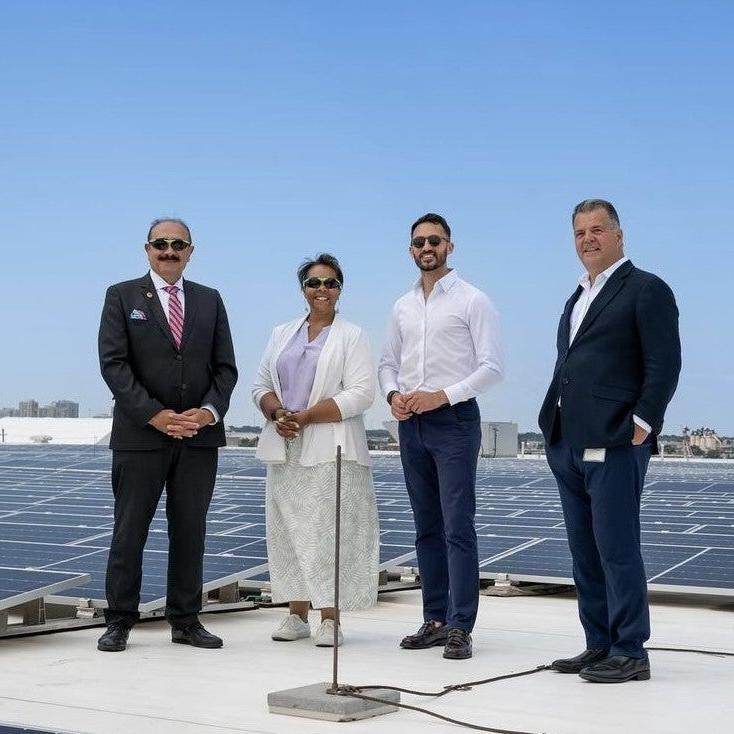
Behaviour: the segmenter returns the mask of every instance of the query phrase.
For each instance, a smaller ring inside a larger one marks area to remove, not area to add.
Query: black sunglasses
[[[191,242],[181,239],[158,238],[147,243],[158,251],[163,251],[167,250],[169,246],[175,251],[182,251],[191,245]]]
[[[333,277],[310,277],[303,280],[302,284],[304,288],[310,288],[314,289],[318,288],[322,285],[328,289],[340,289],[342,285],[340,281]]]
[[[412,239],[411,242],[412,247],[419,249],[423,247],[427,241],[429,245],[434,247],[438,246],[442,241],[449,241],[448,238],[435,235],[431,235],[427,237],[425,236],[417,236]]]

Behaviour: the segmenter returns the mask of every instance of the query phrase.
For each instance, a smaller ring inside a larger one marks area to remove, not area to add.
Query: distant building
[[[32,417],[38,417],[39,406],[38,402],[32,399],[24,401],[20,401],[18,409],[19,417],[23,418]]]
[[[714,451],[721,450],[722,446],[722,442],[715,430],[708,428],[699,428],[690,432],[690,446],[699,448],[703,451]]]
[[[67,400],[60,400],[51,403],[51,407],[54,412],[50,417],[65,418],[79,418],[79,403]]]
[[[481,422],[481,435],[480,456],[492,458],[508,457],[516,457],[518,453],[518,424],[513,422]],[[386,421],[382,423],[385,428],[392,436],[397,444],[399,443],[398,426],[398,421]]]
[[[79,418],[79,403],[68,400],[63,400],[55,401],[45,406],[39,406],[38,402],[32,399],[21,401],[17,410],[7,408],[0,410],[0,417],[28,417],[51,418]]]
[[[368,447],[370,451],[380,450],[378,451],[398,451],[398,446],[395,440],[389,431],[381,429],[374,430],[369,428],[366,432]]]
[[[481,427],[482,438],[481,443],[480,455],[484,457],[494,458],[499,457],[516,457],[518,452],[518,427],[517,423],[509,422],[482,422]]]

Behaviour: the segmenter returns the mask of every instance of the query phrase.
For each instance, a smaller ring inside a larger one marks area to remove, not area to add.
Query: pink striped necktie
[[[180,349],[183,331],[183,311],[182,306],[177,294],[180,289],[176,286],[170,285],[163,288],[169,294],[168,315],[169,324],[175,344],[177,349]]]

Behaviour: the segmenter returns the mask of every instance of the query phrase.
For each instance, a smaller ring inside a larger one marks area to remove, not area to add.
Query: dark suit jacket
[[[569,347],[570,319],[573,306],[582,291],[580,286],[566,303],[557,334],[557,359],[552,380],[540,412],[539,423],[548,445],[558,440],[558,430],[569,445],[576,449],[611,447],[629,445],[634,431],[633,413],[652,426],[654,452],[657,447],[654,438],[662,429],[665,410],[675,391],[681,366],[681,352],[678,328],[678,311],[672,291],[659,277],[636,268],[628,261],[616,270],[590,305],[573,342]],[[559,425],[557,423],[559,398],[561,402]]]
[[[99,354],[102,376],[112,392],[115,400],[110,447],[114,449],[141,450],[167,447],[176,441],[147,424],[159,410],[170,409],[178,412],[210,403],[217,411],[220,419],[216,425],[203,428],[192,438],[183,440],[192,446],[213,447],[225,445],[224,418],[237,377],[233,346],[224,305],[218,291],[184,279],[185,314],[181,350],[176,349],[166,317],[150,276],[119,283],[110,287],[107,292],[99,332]],[[133,312],[142,313],[146,318],[133,318]]]

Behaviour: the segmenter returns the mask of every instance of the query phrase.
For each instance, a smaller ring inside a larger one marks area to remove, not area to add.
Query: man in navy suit
[[[678,311],[672,291],[659,277],[636,268],[623,253],[623,234],[615,208],[608,201],[593,199],[578,203],[572,215],[576,251],[586,271],[565,307],[558,329],[556,366],[538,421],[545,437],[547,459],[558,485],[572,557],[580,617],[586,638],[586,650],[575,657],[553,661],[552,667],[559,672],[574,673],[591,682],[619,682],[650,679],[650,666],[644,645],[650,634],[646,578],[640,547],[640,499],[651,453],[657,453],[656,437],[662,429],[665,410],[675,391],[681,366]]]
[[[113,450],[112,484],[115,501],[114,526],[106,577],[107,629],[98,642],[99,651],[124,651],[130,630],[138,619],[143,553],[148,530],[165,486],[169,541],[166,616],[172,628],[172,641],[204,648],[220,648],[223,640],[202,628],[197,615],[201,607],[206,515],[214,489],[219,447],[226,444],[223,422],[237,377],[233,346],[224,305],[218,291],[182,278],[194,248],[188,226],[179,219],[154,220],[145,247],[151,269],[145,276],[111,286],[107,291],[99,332],[99,356],[102,375],[113,394],[115,402],[110,446]]]

